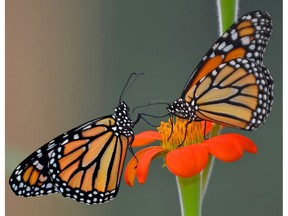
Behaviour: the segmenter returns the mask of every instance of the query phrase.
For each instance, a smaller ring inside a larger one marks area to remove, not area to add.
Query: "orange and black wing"
[[[103,203],[115,197],[118,191],[127,149],[132,142],[134,138],[133,132],[130,131],[130,126],[127,134],[120,130],[119,123],[123,122],[117,118],[118,124],[115,119],[115,114],[90,121],[59,136],[42,147],[31,155],[20,164],[11,175],[9,182],[12,190],[16,195],[28,197],[31,196],[44,195],[57,192],[65,196],[87,204]],[[127,116],[122,115],[124,120],[129,121]]]
[[[13,192],[17,195],[27,197],[33,196],[44,195],[57,192],[57,191],[48,172],[49,163],[49,159],[56,146],[55,142],[51,141],[33,153],[22,162],[17,167],[13,172],[10,178],[9,183]]]
[[[196,68],[193,72],[185,86],[181,97],[188,102],[190,102],[191,91],[195,88],[196,83],[200,81],[204,77],[218,67],[223,63],[228,62],[234,59],[239,58],[245,58],[251,61],[255,62],[258,67],[261,67],[263,63],[263,54],[272,32],[272,21],[270,16],[267,12],[259,11],[253,11],[243,16],[234,23],[215,43],[212,47],[203,58]],[[269,74],[270,78],[272,76]]]
[[[133,136],[128,136],[122,135],[116,131],[116,120],[110,116],[100,119],[90,124],[78,131],[65,138],[57,148],[51,155],[49,172],[55,184],[55,186],[62,195],[87,204],[103,203],[112,199],[117,195],[126,154],[127,149],[133,140]]]
[[[226,126],[249,130],[254,130],[265,121],[272,105],[272,93],[264,71],[264,66],[258,67],[255,62],[249,59],[242,58],[238,58],[222,64],[200,80],[195,86],[194,91],[192,93],[194,108],[197,116],[202,119],[218,123]]]
[[[51,155],[67,137],[72,135],[82,130],[82,128],[92,124],[96,121],[98,121],[98,119],[86,123],[65,133],[58,136],[44,145],[29,156],[22,162],[18,165],[11,175],[9,182],[12,190],[16,195],[21,196],[28,197],[32,196],[45,195],[52,193],[58,192],[58,189],[56,188],[54,183],[49,172],[50,163]]]

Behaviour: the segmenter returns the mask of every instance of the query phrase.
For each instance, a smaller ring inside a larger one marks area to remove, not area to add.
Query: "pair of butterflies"
[[[166,108],[173,115],[193,121],[207,120],[231,127],[247,130],[254,130],[265,121],[271,109],[273,101],[273,80],[268,70],[263,64],[263,54],[272,31],[272,22],[269,14],[261,11],[254,11],[243,16],[237,21],[220,37],[194,70],[187,83],[180,98]],[[12,190],[16,195],[27,197],[59,193],[63,196],[88,204],[103,203],[112,199],[116,196],[118,191],[127,149],[131,148],[134,138],[133,127],[139,119],[133,122],[129,115],[129,108],[122,99],[122,93],[118,105],[113,114],[95,119],[62,134],[49,142],[33,153],[18,166],[11,175],[9,182]]]

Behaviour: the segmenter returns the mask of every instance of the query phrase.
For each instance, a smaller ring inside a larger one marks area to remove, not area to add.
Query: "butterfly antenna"
[[[140,105],[133,108],[132,112],[133,112],[137,109],[149,106],[158,105],[163,105],[161,104],[167,105],[171,104],[163,100],[152,100],[147,103],[149,104]]]
[[[131,86],[139,76],[140,75],[144,75],[144,73],[138,73],[138,74],[134,72],[132,73],[131,73],[120,95],[119,102],[120,104],[121,102],[123,97],[126,92]],[[131,82],[131,80],[134,75],[134,78]]]
[[[129,83],[131,79],[135,74],[136,76],[136,73],[134,72],[132,73],[131,73],[127,81],[126,82],[124,87],[120,95],[119,100],[119,104],[121,102],[125,91],[126,90]]]

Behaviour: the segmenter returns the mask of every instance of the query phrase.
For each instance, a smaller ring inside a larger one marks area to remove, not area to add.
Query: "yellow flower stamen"
[[[174,123],[174,119],[170,118],[167,122],[161,122],[160,126],[157,128],[158,132],[162,135],[162,140],[161,144],[163,148],[163,149],[167,149],[169,151],[182,147],[201,142],[204,138],[204,133],[201,122],[190,122],[187,120],[179,118],[176,117],[176,121]],[[186,130],[186,134],[185,136],[185,132]]]

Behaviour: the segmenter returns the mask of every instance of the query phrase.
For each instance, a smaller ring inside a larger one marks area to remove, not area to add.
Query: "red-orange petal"
[[[255,145],[253,141],[246,137],[239,134],[234,134],[234,136],[238,136],[239,138],[237,139],[241,139],[241,143],[243,147],[243,149],[247,152],[251,153],[256,154],[258,150],[257,151],[257,146]]]
[[[255,153],[257,152],[257,148],[255,144],[248,138],[238,134],[223,134],[225,135],[220,135],[209,139],[204,141],[203,144],[208,146],[208,150],[210,154],[214,155],[216,158],[225,162],[232,162],[238,160],[242,157],[243,153],[243,149],[244,150],[251,153]]]
[[[132,147],[138,147],[142,146],[147,145],[157,140],[161,140],[162,138],[162,137],[159,133],[155,131],[149,130],[150,131],[145,131],[135,135],[135,138],[132,144]]]
[[[136,169],[140,166],[138,166],[139,164],[138,163],[144,153],[151,150],[152,149],[157,148],[161,148],[161,152],[162,150],[163,149],[159,146],[155,147],[151,147],[145,148],[139,151],[131,158],[126,167],[124,174],[124,179],[126,183],[128,186],[132,186],[134,185],[134,181],[136,176]],[[137,157],[137,161],[136,159]]]
[[[137,179],[140,184],[144,184],[146,180],[148,173],[149,166],[152,159],[160,153],[164,151],[163,150],[161,146],[153,146],[145,149],[145,150],[143,153],[139,159],[138,157],[138,163],[136,173]]]
[[[200,144],[195,144],[190,146],[177,149],[172,151],[167,154],[166,159],[166,163],[169,170],[169,171],[178,176],[185,177],[189,177],[193,176],[197,174],[203,169],[204,169],[208,161],[208,151],[207,146]]]

